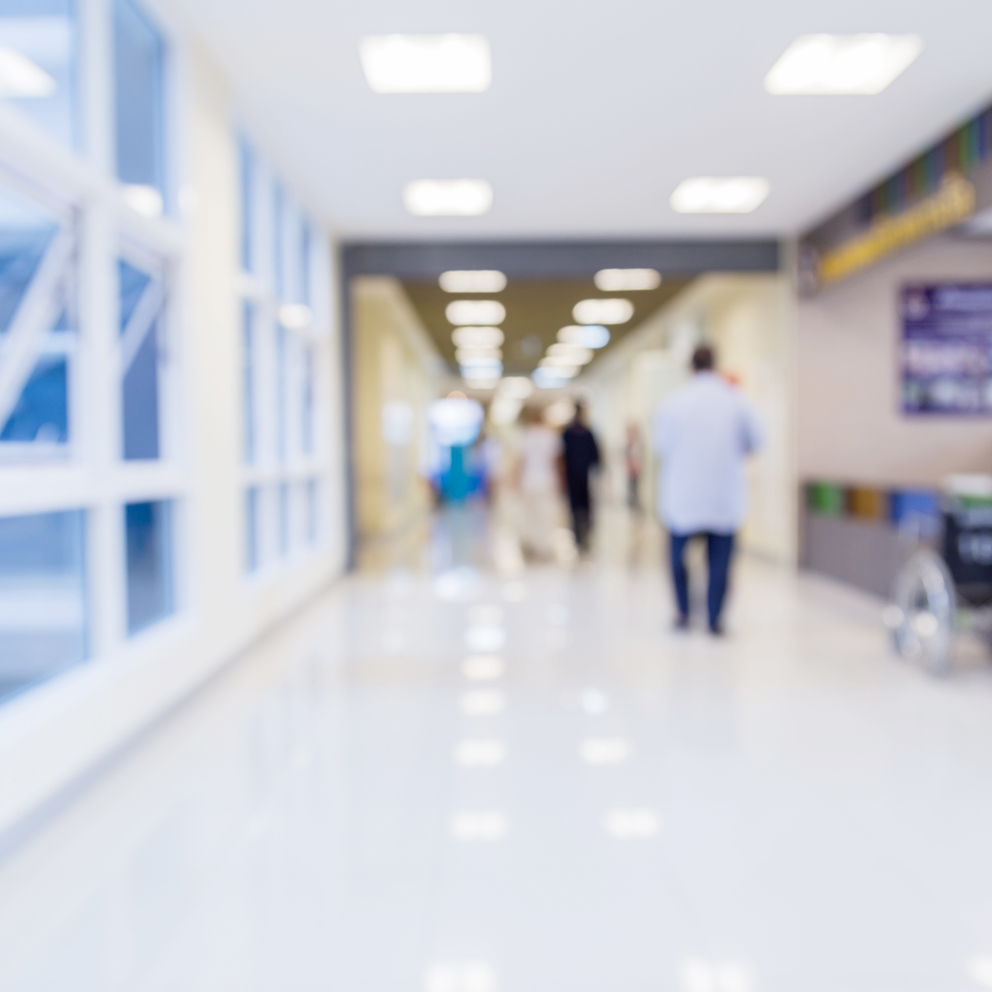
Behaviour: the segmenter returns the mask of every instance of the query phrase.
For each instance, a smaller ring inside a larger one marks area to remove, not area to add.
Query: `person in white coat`
[[[678,612],[676,628],[687,628],[690,617],[688,578],[684,557],[686,543],[695,536],[704,536],[707,542],[708,578],[707,612],[710,631],[717,635],[723,632],[721,620],[735,535],[745,516],[747,500],[745,461],[762,444],[762,430],[756,414],[737,388],[714,371],[714,354],[710,346],[697,346],[692,357],[693,377],[658,407],[653,419],[653,447],[660,459],[658,511],[670,534],[670,560]]]

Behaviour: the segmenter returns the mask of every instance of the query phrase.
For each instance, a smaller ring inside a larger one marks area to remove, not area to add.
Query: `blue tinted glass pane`
[[[75,56],[76,38],[73,4],[68,0],[1,0],[0,5],[0,48],[4,53],[6,68],[4,73],[3,102],[14,107],[67,145],[75,144]]]
[[[254,331],[253,326],[254,308],[246,301],[243,305],[243,347],[243,384],[244,456],[246,462],[252,463],[255,457],[254,366]]]
[[[239,144],[239,168],[241,212],[241,260],[243,269],[249,272],[253,270],[253,260],[252,239],[254,223],[253,197],[254,177],[254,158],[250,146],[242,139]]]
[[[301,449],[303,453],[308,455],[313,453],[313,358],[312,349],[308,347],[303,352],[303,376],[301,402]]]
[[[286,460],[287,435],[286,424],[286,385],[287,363],[287,338],[286,331],[281,325],[277,325],[276,332],[276,405],[277,431],[277,449],[278,459],[281,463]]]
[[[163,191],[162,115],[163,63],[164,51],[161,36],[141,10],[129,0],[114,0],[114,53],[117,166],[118,177],[125,183],[149,186]]]
[[[128,504],[125,509],[126,530],[128,631],[132,634],[171,614],[175,610],[173,601],[171,501]]]
[[[301,302],[312,307],[311,270],[311,263],[312,232],[308,222],[304,221],[301,230],[300,261]]]
[[[151,276],[120,259],[118,265],[120,300],[120,332],[123,333],[140,300],[142,295],[152,282]]]
[[[63,356],[46,356],[38,361],[13,411],[7,420],[0,435],[0,441],[64,444],[68,438],[67,393],[67,359]]]
[[[156,321],[145,336],[124,376],[123,385],[123,418],[124,456],[125,460],[154,459],[159,458],[159,381],[158,328]]]
[[[278,488],[278,511],[279,545],[280,554],[284,556],[289,552],[289,517],[290,513],[289,500],[289,484],[283,483]]]
[[[83,511],[72,511],[0,518],[0,699],[62,672],[86,658],[86,616]]]
[[[285,232],[285,195],[282,186],[277,183],[274,188],[273,199],[273,243],[274,285],[276,298],[281,301],[285,299],[285,264],[284,254]]]
[[[0,337],[7,331],[34,276],[46,251],[58,230],[58,224],[29,201],[0,188]]]
[[[251,488],[246,491],[245,498],[245,512],[246,570],[250,572],[256,570],[260,564],[259,523],[259,492],[257,488]]]
[[[308,543],[312,544],[316,543],[318,524],[318,484],[316,480],[310,480],[306,485],[306,536]]]

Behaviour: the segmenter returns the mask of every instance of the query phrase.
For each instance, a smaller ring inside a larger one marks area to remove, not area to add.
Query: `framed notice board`
[[[901,360],[902,412],[913,415],[992,415],[992,283],[931,284],[906,285],[902,288],[900,301],[902,325]]]

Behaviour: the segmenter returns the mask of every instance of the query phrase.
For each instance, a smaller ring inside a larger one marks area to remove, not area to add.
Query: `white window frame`
[[[249,302],[253,308],[253,366],[254,460],[242,460],[242,492],[244,581],[248,587],[266,584],[325,549],[328,524],[321,510],[321,490],[327,485],[329,457],[326,422],[331,418],[323,378],[319,373],[320,358],[329,347],[330,268],[314,217],[303,208],[284,179],[273,170],[255,142],[241,129],[235,134],[238,147],[246,144],[252,157],[250,254],[255,271],[242,271],[239,286],[240,303]],[[299,303],[298,299],[279,300],[276,295],[276,262],[275,201],[277,184],[283,196],[283,282],[289,296],[300,295],[304,284],[301,273],[285,263],[299,255],[301,244],[294,244],[305,223],[309,236],[309,284],[312,321],[306,328],[283,328],[286,343],[285,394],[286,459],[279,458],[279,442],[277,337],[279,332],[279,308],[285,303]],[[304,355],[308,348],[311,358],[311,453],[303,452],[302,390]],[[257,509],[260,525],[255,538],[259,562],[253,571],[247,567],[248,526],[246,493],[253,487],[259,490]],[[282,485],[289,485],[289,553],[279,554],[279,492]],[[317,485],[315,538],[307,538],[308,485]]]
[[[0,181],[46,205],[61,205],[75,217],[78,345],[69,386],[69,442],[66,457],[46,460],[0,461],[0,517],[80,509],[85,511],[89,651],[85,665],[108,660],[138,642],[168,635],[169,630],[190,620],[187,501],[191,491],[187,425],[183,422],[182,379],[186,261],[184,221],[175,215],[152,218],[140,216],[127,206],[115,171],[112,0],[76,0],[77,40],[76,104],[78,145],[71,149],[0,101]],[[159,323],[169,358],[160,372],[160,458],[152,463],[123,460],[117,262],[122,252],[154,258],[164,273],[167,301]],[[133,636],[127,635],[125,504],[161,500],[172,501],[172,548],[173,614]],[[179,32],[155,0],[136,0],[161,33],[165,49],[163,91],[163,138],[166,203],[177,205],[184,175],[185,55]]]

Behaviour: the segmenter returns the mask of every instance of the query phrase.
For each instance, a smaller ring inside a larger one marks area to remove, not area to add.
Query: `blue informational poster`
[[[901,305],[903,332],[901,362],[903,411],[908,414],[943,414],[992,415],[992,283],[962,283],[931,285],[908,285],[902,288]]]

